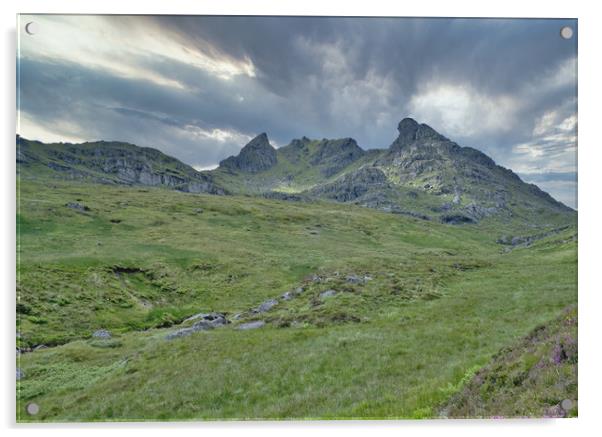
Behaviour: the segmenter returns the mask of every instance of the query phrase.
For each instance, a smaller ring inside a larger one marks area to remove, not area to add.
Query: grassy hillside
[[[513,344],[536,326],[558,316],[562,309],[576,302],[576,230],[573,224],[559,231],[541,233],[527,244],[503,245],[495,242],[502,236],[528,236],[531,231],[489,218],[470,226],[449,226],[346,204],[282,202],[250,197],[199,195],[154,188],[97,185],[75,182],[21,179],[19,189],[18,347],[55,346],[18,355],[18,366],[24,375],[17,383],[18,421],[256,418],[331,418],[434,417],[470,369],[485,365],[499,349]],[[232,323],[224,327],[172,340],[165,339],[189,315],[212,311],[224,312]],[[301,286],[304,291],[259,315],[244,312]],[[238,325],[253,320],[266,321],[264,328],[240,331]],[[111,340],[92,338],[91,333],[100,328],[112,331]],[[26,415],[25,406],[31,401],[41,406],[38,416]],[[321,295],[331,289],[333,296]],[[243,313],[238,321],[232,315]]]
[[[232,192],[242,194],[255,194],[273,191],[288,193],[300,193],[321,184],[333,181],[340,175],[358,168],[362,165],[368,163],[381,153],[381,150],[363,151],[352,139],[325,140],[315,140],[304,138],[294,140],[289,144],[276,150],[277,161],[275,165],[264,171],[251,173],[242,171],[233,171],[227,167],[221,166],[215,170],[204,172],[215,178],[216,182]],[[346,153],[344,145],[352,151]],[[347,155],[352,153],[352,159]]]
[[[448,417],[458,417],[462,418],[495,416],[500,417],[577,417],[577,317],[576,307],[571,306],[556,319],[537,327],[527,336],[516,344],[499,351],[488,365],[472,374],[467,373],[466,384],[447,403],[441,412]],[[456,387],[451,386],[453,392]]]

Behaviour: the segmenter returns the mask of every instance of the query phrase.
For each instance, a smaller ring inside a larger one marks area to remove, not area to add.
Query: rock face
[[[429,126],[425,124],[420,124],[411,118],[403,118],[398,125],[399,135],[389,148],[392,150],[398,150],[404,147],[418,142],[423,143],[433,141],[447,141],[447,138],[441,135]]]
[[[31,141],[17,137],[19,173],[30,170],[35,174],[35,169],[41,166],[55,170],[57,177],[68,179],[80,179],[98,183],[155,186],[164,187],[186,192],[197,193],[226,194],[226,191],[215,183],[210,175],[198,172],[191,167],[155,149],[138,147],[127,143],[99,141],[78,144],[62,143],[45,144],[37,141]]]
[[[311,190],[310,194],[317,197],[326,198],[342,202],[354,201],[359,198],[365,195],[370,191],[378,191],[389,188],[388,182],[385,174],[379,168],[373,167],[363,167],[358,170],[347,174],[330,183],[319,186]]]
[[[321,172],[326,178],[334,175],[364,155],[364,150],[359,147],[354,139],[350,138],[344,138],[342,139],[331,140],[323,139],[317,144],[316,149],[309,161],[311,165],[321,165]]]
[[[269,169],[277,163],[277,156],[276,151],[271,145],[266,134],[262,133],[252,140],[242,148],[238,156],[232,156],[220,162],[220,167],[226,168],[232,170],[253,173],[261,172]]]

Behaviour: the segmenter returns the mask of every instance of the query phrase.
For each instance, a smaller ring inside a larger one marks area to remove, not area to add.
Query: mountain
[[[288,200],[320,199],[351,203],[381,210],[454,224],[473,223],[491,216],[508,220],[516,220],[538,224],[543,217],[553,221],[574,217],[574,211],[557,201],[534,185],[525,183],[512,171],[496,164],[490,157],[473,148],[460,146],[425,124],[421,124],[410,118],[404,118],[398,125],[398,136],[387,149],[363,150],[352,138],[312,140],[302,137],[279,149],[272,148],[265,134],[260,135],[243,148],[239,155],[223,161],[217,169],[208,172],[220,186],[233,193],[256,194]]]
[[[274,166],[277,162],[277,155],[275,150],[269,142],[266,134],[262,133],[256,137],[250,142],[242,148],[238,156],[232,156],[220,162],[220,166],[235,171],[240,171],[254,173],[267,170]]]
[[[187,192],[197,193],[226,194],[226,191],[215,184],[210,175],[198,172],[191,167],[155,149],[139,147],[129,143],[100,141],[79,144],[63,143],[46,144],[17,137],[17,170],[21,176],[38,177],[46,174],[63,179],[77,179],[100,183],[153,186],[161,186]]]
[[[143,148],[127,143],[103,141],[79,144],[61,143],[45,144],[18,138],[18,172],[29,177],[36,177],[43,173],[65,179],[80,179],[113,184],[160,186],[186,192],[221,194],[255,195],[290,201],[306,201],[323,200],[355,204],[388,212],[451,224],[471,224],[491,217],[507,222],[518,222],[539,228],[575,220],[575,212],[532,184],[525,183],[512,171],[496,164],[490,157],[473,148],[460,146],[425,124],[421,124],[410,118],[404,118],[398,125],[398,135],[388,148],[363,150],[353,138],[329,139],[294,138],[288,145],[277,149],[272,146],[266,133],[261,133],[241,149],[238,155],[225,158],[215,170],[199,172],[187,165],[152,148]]]

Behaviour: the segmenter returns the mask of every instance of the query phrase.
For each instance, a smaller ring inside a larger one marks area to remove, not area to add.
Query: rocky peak
[[[277,163],[277,156],[276,151],[270,144],[266,133],[261,133],[242,148],[238,156],[232,156],[220,162],[220,167],[225,167],[233,170],[237,170],[254,173],[267,170]]]
[[[320,165],[324,176],[329,177],[337,173],[348,165],[361,157],[365,154],[364,150],[360,148],[355,140],[351,138],[333,139],[335,140],[323,139],[317,144],[316,149],[311,158],[310,163],[313,165]]]
[[[355,158],[361,156],[364,152],[353,138],[343,138],[341,139],[336,139],[332,140],[328,139],[323,139],[318,143],[316,153],[314,160],[319,161],[330,157],[341,156],[346,156],[350,155]]]
[[[269,141],[266,133],[265,132],[258,135],[254,138],[241,149],[239,156],[243,154],[250,153],[260,153],[269,152],[274,150]]]
[[[447,138],[437,132],[432,128],[426,124],[420,124],[411,118],[403,118],[398,125],[399,137],[391,144],[390,149],[399,149],[407,145],[422,141],[426,142],[441,141],[447,141]]]
[[[294,149],[299,149],[303,148],[308,145],[311,141],[308,137],[304,136],[300,139],[293,139],[290,144]]]

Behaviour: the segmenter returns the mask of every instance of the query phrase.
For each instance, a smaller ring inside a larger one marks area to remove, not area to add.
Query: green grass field
[[[18,355],[17,362],[24,375],[17,383],[17,421],[61,421],[326,418],[410,418],[439,417],[441,407],[463,388],[461,383],[478,368],[486,365],[499,350],[516,343],[538,325],[556,319],[566,307],[577,303],[577,248],[575,224],[528,247],[507,250],[495,241],[502,235],[528,235],[517,225],[486,219],[477,225],[451,226],[344,204],[283,202],[252,197],[196,195],[160,189],[24,179],[19,183],[17,313],[18,347],[26,349],[45,344],[48,348]],[[262,329],[237,331],[236,324],[168,341],[165,337],[190,315],[217,310],[231,316],[301,286],[305,291],[291,301],[282,301],[270,311],[241,320],[261,319],[267,322]],[[112,332],[111,340],[92,339],[91,333],[102,328]],[[39,414],[29,417],[24,408],[32,401],[40,406]],[[371,277],[364,283],[349,283],[348,275]],[[71,201],[87,207],[88,211],[66,207]],[[326,289],[337,293],[328,299],[319,298]],[[550,405],[563,399],[548,398]]]

